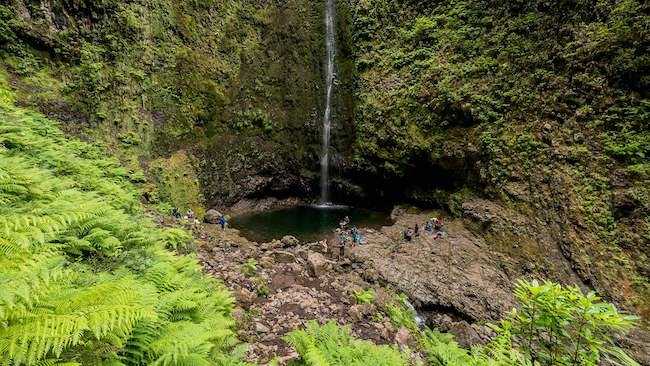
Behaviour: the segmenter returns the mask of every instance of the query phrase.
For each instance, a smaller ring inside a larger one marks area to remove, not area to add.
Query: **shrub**
[[[630,329],[636,318],[620,314],[612,304],[603,302],[592,292],[584,294],[576,287],[559,285],[548,281],[540,284],[536,281],[519,281],[515,289],[515,296],[520,305],[495,329],[498,334],[510,334],[514,343],[526,354],[533,364],[550,365],[560,364],[565,365],[597,365],[601,360],[601,355],[608,357],[615,357],[620,354],[613,341],[615,335]]]
[[[241,267],[241,271],[245,276],[250,277],[254,276],[257,272],[257,261],[253,258],[249,258]]]

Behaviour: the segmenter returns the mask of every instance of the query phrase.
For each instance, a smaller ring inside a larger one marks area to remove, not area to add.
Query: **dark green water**
[[[292,235],[304,241],[315,241],[325,238],[335,229],[345,216],[349,216],[351,221],[350,226],[378,228],[391,223],[389,213],[349,207],[334,207],[320,208],[316,206],[300,206],[291,208],[246,215],[232,218],[231,225],[242,233],[247,239],[259,242],[267,242],[275,239],[279,239],[286,235]]]

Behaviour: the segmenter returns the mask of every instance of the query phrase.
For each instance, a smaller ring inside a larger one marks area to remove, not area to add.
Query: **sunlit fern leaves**
[[[128,182],[127,172],[97,148],[85,143],[67,140],[52,122],[39,115],[8,106],[0,106],[0,365],[235,365],[242,364],[231,353],[231,349],[240,349],[232,331],[232,299],[224,287],[215,280],[204,277],[195,258],[177,256],[167,250],[189,247],[191,236],[180,229],[159,229],[141,213],[138,190]]]
[[[366,365],[387,366],[405,366],[409,364],[409,356],[390,346],[378,346],[370,342],[357,339],[352,336],[348,328],[340,326],[333,322],[321,325],[313,321],[307,324],[306,329],[293,331],[284,338],[294,347],[301,357],[301,365],[312,366],[362,366]]]

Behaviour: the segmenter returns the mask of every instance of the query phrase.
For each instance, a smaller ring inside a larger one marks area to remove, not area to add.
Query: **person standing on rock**
[[[433,234],[434,225],[433,224],[433,219],[431,219],[427,221],[425,225],[425,231],[429,234]]]
[[[225,230],[225,228],[227,224],[227,220],[225,216],[223,215],[221,215],[218,220],[218,224],[220,225],[222,230]]]
[[[359,241],[360,234],[358,230],[354,225],[351,229],[351,233],[352,239],[353,244],[355,245],[359,244],[360,240]]]
[[[345,216],[343,220],[339,223],[339,226],[341,230],[345,230],[345,229],[350,222],[350,220],[349,216]]]
[[[345,231],[341,230],[342,229],[337,229],[336,231],[337,235],[337,239],[339,247],[339,259],[342,259],[344,256],[347,239]]]
[[[439,218],[434,218],[434,226],[436,231],[442,231],[443,227],[443,223],[442,220],[438,219]]]
[[[419,225],[417,222],[414,227],[414,237],[418,237],[420,236],[419,229]]]
[[[442,220],[435,218],[434,222],[434,226],[435,230],[434,240],[439,238],[443,238],[445,233],[444,232],[444,228]]]
[[[411,228],[409,226],[404,232],[404,238],[407,242],[411,242],[413,237],[413,232]]]

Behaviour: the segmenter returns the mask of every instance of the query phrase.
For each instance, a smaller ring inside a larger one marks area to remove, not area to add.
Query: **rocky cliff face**
[[[277,1],[231,0],[176,1],[160,0],[77,2],[50,0],[16,0],[0,7],[2,63],[12,75],[22,103],[36,106],[48,114],[67,122],[68,130],[108,144],[135,168],[142,162],[183,150],[192,155],[207,205],[230,204],[245,196],[281,195],[290,192],[308,193],[317,164],[323,99],[323,2],[303,0]]]
[[[446,1],[348,0],[352,54],[356,77],[355,100],[356,139],[353,152],[346,162],[346,177],[355,185],[364,186],[367,194],[445,208],[466,219],[477,235],[485,238],[488,246],[519,259],[532,276],[548,276],[558,261],[566,262],[582,283],[648,317],[650,236],[648,155],[650,151],[647,56],[643,50],[647,45],[648,5],[639,1],[567,2],[549,6],[545,1]]]

